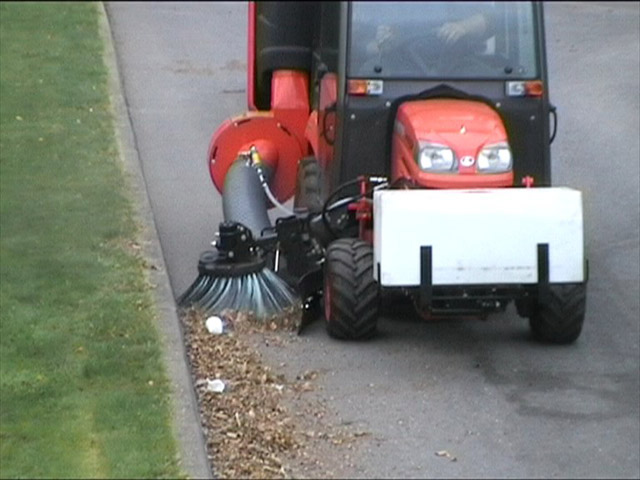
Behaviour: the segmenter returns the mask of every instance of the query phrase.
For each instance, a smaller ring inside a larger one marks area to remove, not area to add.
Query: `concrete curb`
[[[108,83],[111,102],[114,113],[115,132],[121,161],[128,177],[129,184],[132,190],[136,217],[143,228],[141,241],[144,256],[157,268],[149,270],[149,279],[153,286],[158,330],[163,346],[163,361],[171,384],[172,428],[178,444],[180,466],[183,471],[192,478],[214,478],[206,449],[205,438],[202,428],[198,404],[191,375],[183,339],[182,326],[177,316],[175,303],[169,281],[166,266],[148,196],[146,184],[140,161],[133,129],[124,93],[105,2],[98,2],[99,20],[99,29],[105,45],[104,60],[108,70]]]

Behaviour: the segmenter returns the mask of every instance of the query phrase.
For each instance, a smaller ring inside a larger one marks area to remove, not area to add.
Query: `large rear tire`
[[[530,327],[535,338],[544,342],[559,344],[568,344],[574,342],[579,336],[582,330],[586,307],[586,284],[563,284],[551,285],[547,293],[538,303],[530,318]]]
[[[373,251],[372,246],[358,239],[350,238],[336,240],[330,244],[326,252],[324,279],[324,300],[326,325],[328,333],[332,338],[351,340],[370,338],[376,333],[379,304],[378,284],[373,277]]]

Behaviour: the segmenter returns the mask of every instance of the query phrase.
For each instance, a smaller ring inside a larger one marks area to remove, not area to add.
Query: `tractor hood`
[[[409,100],[398,107],[392,141],[392,175],[394,180],[402,177],[411,179],[420,186],[430,188],[479,188],[512,186],[513,182],[512,160],[506,131],[500,115],[490,106],[480,101],[462,99],[437,98],[433,99]],[[498,168],[487,167],[492,161],[502,166]]]
[[[476,101],[452,99],[431,99],[407,102],[398,107],[397,120],[404,127],[405,135],[409,136],[413,142],[430,142],[446,145],[453,149],[459,158],[465,155],[476,155],[481,148],[485,145],[507,141],[506,131],[498,114],[487,105]]]

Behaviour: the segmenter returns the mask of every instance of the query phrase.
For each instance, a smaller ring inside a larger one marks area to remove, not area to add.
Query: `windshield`
[[[348,73],[349,77],[381,78],[385,77],[406,78],[533,78],[538,75],[535,34],[532,6],[530,2],[395,2],[353,2],[351,6],[351,19]]]

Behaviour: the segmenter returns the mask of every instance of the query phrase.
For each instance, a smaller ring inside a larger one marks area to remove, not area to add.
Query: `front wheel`
[[[537,339],[546,342],[560,344],[568,344],[574,342],[580,335],[584,321],[586,306],[586,284],[561,284],[551,285],[546,295],[539,300],[535,310],[530,317],[530,325],[532,332]]]
[[[334,338],[352,340],[369,338],[376,333],[379,304],[378,286],[373,276],[373,250],[371,245],[358,239],[350,238],[344,238],[332,242],[327,249],[325,260],[324,285],[324,300],[326,324],[329,335]]]

